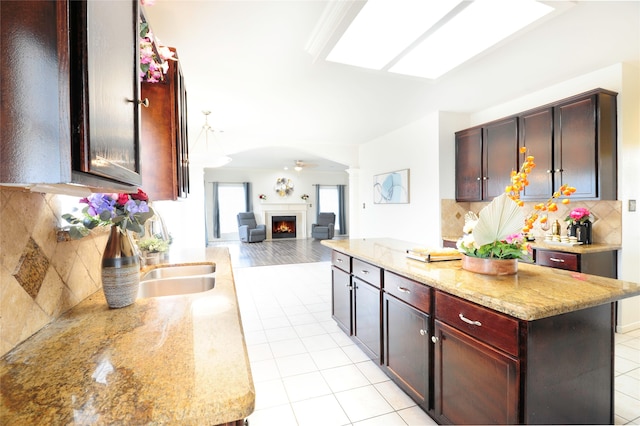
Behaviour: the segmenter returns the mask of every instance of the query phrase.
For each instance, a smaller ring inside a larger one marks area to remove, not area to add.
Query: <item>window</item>
[[[340,234],[339,225],[341,221],[339,215],[340,214],[338,189],[336,185],[332,186],[319,186],[319,197],[318,204],[320,212],[332,212],[336,214],[335,229],[336,234]]]
[[[237,213],[246,211],[245,202],[245,190],[243,184],[239,183],[220,183],[218,187],[219,201],[219,217],[221,238],[226,239],[234,236],[237,238],[238,227],[237,220]]]

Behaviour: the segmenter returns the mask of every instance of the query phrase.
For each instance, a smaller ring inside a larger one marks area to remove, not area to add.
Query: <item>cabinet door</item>
[[[550,107],[533,111],[522,114],[519,118],[519,147],[526,147],[528,150],[527,155],[531,155],[535,157],[536,166],[528,175],[529,184],[521,194],[521,198],[525,200],[543,200],[549,198],[553,192],[554,188],[553,175],[554,177],[553,152],[553,109]],[[523,156],[519,156],[518,169],[524,161]]]
[[[354,294],[354,316],[353,335],[364,351],[374,360],[379,360],[381,351],[381,317],[380,313],[381,299],[381,291],[377,288],[370,285],[358,278],[353,277]]]
[[[482,199],[482,171],[481,167],[482,149],[482,132],[481,128],[474,128],[455,133],[456,153],[456,201],[478,201]]]
[[[332,265],[332,315],[338,326],[342,328],[347,334],[352,335],[352,318],[351,314],[352,310],[352,294],[351,275]]]
[[[512,117],[501,121],[489,124],[483,127],[483,153],[482,160],[483,164],[482,168],[483,172],[483,200],[491,200],[505,192],[505,188],[510,182],[510,173],[517,168],[518,130],[516,117]]]
[[[555,158],[556,172],[554,176],[556,187],[566,183],[578,189],[573,195],[572,198],[594,198],[598,196],[597,183],[597,147],[598,141],[596,135],[596,95],[572,101],[568,103],[558,105],[555,109]]]
[[[145,82],[141,83],[142,98],[148,100],[148,107],[142,109],[141,116],[142,123],[141,146],[141,161],[143,185],[145,190],[152,200],[174,200],[187,197],[189,191],[186,100],[186,91],[184,85],[184,80],[179,61],[168,60],[168,69],[164,81],[155,83]],[[174,58],[178,58],[175,48],[170,48],[174,53]]]
[[[177,127],[176,131],[177,137],[177,162],[178,170],[177,174],[178,180],[178,197],[182,198],[186,198],[190,191],[189,164],[188,136],[187,123],[187,93],[184,81],[184,77],[179,62],[175,64],[178,70],[176,78],[175,94],[176,98],[177,118]]]
[[[94,1],[69,1],[70,22],[72,79],[71,77],[72,142],[74,157],[74,170],[128,184],[141,185],[139,150],[139,126],[140,122],[139,101],[140,97],[138,28],[139,12],[137,0],[112,2]]]
[[[429,406],[429,315],[414,308],[388,294],[384,294],[383,301],[384,368],[397,384],[417,402],[423,409],[428,410]]]
[[[439,423],[458,424],[515,424],[519,422],[518,404],[519,396],[519,364],[517,360],[447,325],[436,320],[434,330],[437,341],[434,353],[434,403],[435,414]]]

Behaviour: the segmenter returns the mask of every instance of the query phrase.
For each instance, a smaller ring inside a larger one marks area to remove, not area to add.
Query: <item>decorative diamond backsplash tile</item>
[[[100,259],[108,234],[103,231],[77,241],[56,242],[56,228],[61,212],[59,196],[51,194],[32,193],[19,188],[0,188],[0,244],[2,253],[0,262],[0,357],[91,294],[100,289]]]
[[[49,266],[49,261],[34,240],[30,238],[19,261],[17,271],[13,274],[16,279],[29,295],[34,299],[36,299]]]

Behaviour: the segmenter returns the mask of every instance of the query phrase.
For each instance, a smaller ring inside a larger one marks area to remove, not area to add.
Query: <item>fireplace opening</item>
[[[296,216],[272,216],[272,239],[292,238],[296,238]]]

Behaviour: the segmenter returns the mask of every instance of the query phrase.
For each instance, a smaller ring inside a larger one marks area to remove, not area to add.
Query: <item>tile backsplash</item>
[[[564,220],[573,208],[582,207],[588,208],[592,215],[592,230],[593,242],[616,245],[620,245],[622,241],[622,204],[620,200],[594,201],[586,201],[572,200],[569,205],[558,204],[558,211],[548,214],[550,224],[557,219],[561,224],[562,235],[566,233],[566,224]],[[464,223],[464,216],[469,210],[477,214],[489,202],[459,202],[449,199],[442,199],[441,204],[441,229],[443,238],[456,239],[461,236]],[[538,220],[532,232],[536,238],[543,237],[548,231],[543,231]],[[524,212],[532,212],[535,202],[525,202]]]
[[[4,355],[17,345],[100,288],[100,265],[102,253],[109,232],[99,231],[80,240],[57,242],[56,229],[60,223],[61,195],[33,193],[17,189],[0,188],[0,355]]]

